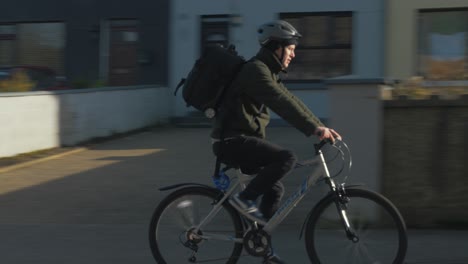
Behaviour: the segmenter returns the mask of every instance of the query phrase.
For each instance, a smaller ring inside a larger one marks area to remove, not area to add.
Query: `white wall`
[[[0,157],[5,157],[27,152],[43,149],[52,148],[58,146],[60,142],[59,133],[59,124],[58,120],[59,106],[58,98],[52,94],[36,95],[32,93],[28,96],[23,96],[19,94],[12,93],[10,94],[0,94],[0,122],[1,126],[0,133]]]
[[[352,152],[353,167],[349,175],[350,184],[365,184],[367,188],[372,189],[381,192],[382,136],[383,104],[381,98],[384,79],[366,80],[353,76],[340,77],[328,81],[330,100],[330,113],[332,117],[330,121],[330,126],[340,133]]]
[[[354,12],[353,29],[353,74],[366,78],[381,77],[383,72],[383,0],[332,0],[328,1],[314,0],[291,0],[287,1],[271,0],[259,0],[255,1],[243,0],[200,0],[196,1],[190,0],[175,0],[170,2],[170,54],[169,59],[170,63],[169,88],[174,89],[180,79],[186,75],[199,55],[200,45],[200,16],[215,14],[238,14],[242,17],[240,25],[231,27],[231,43],[235,45],[240,54],[248,58],[255,55],[259,47],[256,34],[257,27],[263,23],[277,18],[279,13],[296,12],[307,12],[350,11]],[[175,99],[172,110],[174,116],[185,116],[191,109],[187,108],[180,95]],[[321,103],[317,111],[327,113],[327,104]],[[318,105],[303,98],[307,105]],[[326,91],[319,92],[326,96]],[[300,91],[301,95],[308,92]],[[329,116],[320,116],[326,118]]]
[[[113,135],[160,123],[168,122],[170,109],[170,91],[165,87],[141,86],[141,87],[85,89],[56,92],[0,93],[0,122],[2,126],[0,130],[0,157],[6,157],[28,152],[67,145],[73,145],[93,138]]]

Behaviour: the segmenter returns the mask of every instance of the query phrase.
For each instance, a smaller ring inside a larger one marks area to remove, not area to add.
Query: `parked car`
[[[8,88],[8,86],[13,84],[18,86],[19,81],[23,84],[20,84],[21,88],[14,89],[14,87],[10,88],[14,91],[29,91],[52,90],[59,90],[70,89],[65,77],[61,76],[58,76],[54,70],[50,68],[41,66],[22,66],[18,66],[0,67],[0,86],[4,88],[4,90]]]

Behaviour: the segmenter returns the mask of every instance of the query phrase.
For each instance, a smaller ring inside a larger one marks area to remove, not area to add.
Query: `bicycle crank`
[[[259,257],[260,256],[264,256],[267,254],[271,247],[271,237],[268,233],[263,230],[256,229],[258,230],[251,230],[247,232],[244,236],[243,241],[244,247],[246,250],[250,255]]]

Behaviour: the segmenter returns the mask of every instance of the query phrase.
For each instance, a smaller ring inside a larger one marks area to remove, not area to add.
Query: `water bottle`
[[[212,177],[214,184],[218,190],[225,191],[229,188],[230,183],[230,179],[228,175],[227,176],[223,170],[221,170],[217,177]]]

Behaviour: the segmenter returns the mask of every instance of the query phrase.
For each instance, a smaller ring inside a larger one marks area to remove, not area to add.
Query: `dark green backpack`
[[[174,94],[176,95],[180,87],[183,87],[182,94],[187,106],[191,106],[205,113],[208,118],[212,118],[216,115],[217,111],[221,104],[225,91],[230,85],[245,62],[244,58],[238,55],[233,44],[227,48],[218,45],[207,48],[202,55],[195,63],[188,76],[179,83]]]

